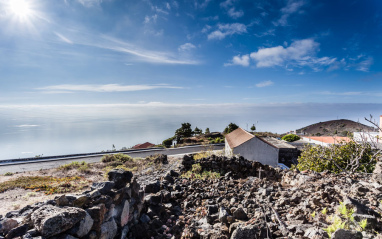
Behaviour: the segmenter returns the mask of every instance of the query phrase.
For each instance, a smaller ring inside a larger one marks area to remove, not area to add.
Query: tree
[[[287,141],[287,142],[291,142],[299,140],[301,138],[297,135],[293,134],[288,134],[284,136],[280,139]]]
[[[197,126],[194,130],[194,134],[197,135],[201,135],[203,133],[201,128],[200,130]]]
[[[253,124],[254,125],[250,128],[253,133],[256,129],[255,125]]]
[[[177,129],[175,132],[175,137],[178,143],[181,139],[182,139],[193,136],[194,133],[191,128],[191,124],[189,123],[182,123],[181,126],[182,124],[181,128]]]
[[[206,127],[205,134],[210,134],[210,130],[211,129],[207,128]]]
[[[239,126],[234,123],[231,122],[224,130],[224,134],[226,134],[230,133],[235,130],[239,128]]]
[[[171,147],[173,142],[174,137],[173,139],[173,137],[166,139],[162,142],[163,143],[161,144],[167,148]]]

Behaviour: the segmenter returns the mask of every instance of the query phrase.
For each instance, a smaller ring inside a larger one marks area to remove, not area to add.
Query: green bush
[[[162,142],[163,146],[165,146],[167,148],[171,147],[173,142],[173,138],[172,137],[167,139],[166,139]]]
[[[293,134],[288,134],[284,136],[280,139],[287,141],[287,142],[291,142],[299,140],[301,138],[297,135]]]
[[[359,143],[352,141],[346,142],[341,142],[336,145],[330,145],[326,147],[309,145],[305,146],[298,160],[297,168],[300,170],[312,170],[318,172],[326,170],[337,173],[343,172],[352,173],[357,171],[370,173],[373,172],[377,159],[382,153],[375,153],[369,143]]]
[[[124,153],[119,153],[117,154],[113,154],[105,155],[101,158],[101,162],[105,163],[110,162],[118,161],[123,163],[128,161],[132,161],[132,157],[128,155],[122,154]]]

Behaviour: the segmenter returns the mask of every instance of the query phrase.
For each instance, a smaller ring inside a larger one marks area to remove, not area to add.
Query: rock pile
[[[64,195],[57,197],[53,200],[28,206],[18,211],[9,212],[1,221],[0,228],[0,233],[8,239],[17,237],[26,238],[55,238],[59,239],[92,238],[114,238],[128,235],[130,227],[139,220],[143,206],[144,193],[131,172],[119,169],[115,169],[108,172],[109,181],[97,183],[93,183],[91,190],[82,193],[78,195]]]
[[[212,157],[198,160],[194,160],[192,156],[184,156],[180,172],[191,170],[193,164],[199,164],[203,170],[220,172],[222,176],[218,179],[210,180],[193,180],[181,177],[177,170],[170,170],[158,178],[143,182],[141,187],[131,173],[121,170],[112,170],[109,174],[109,181],[92,184],[92,189],[79,195],[63,195],[47,202],[35,204],[14,212],[9,212],[1,222],[0,233],[7,238],[54,238],[58,239],[95,238],[203,238],[219,239],[228,238],[235,239],[254,238],[329,238],[325,230],[331,223],[328,216],[335,215],[340,201],[349,208],[354,208],[354,221],[367,220],[367,226],[363,232],[340,229],[333,233],[332,238],[376,238],[378,233],[382,233],[381,215],[382,211],[382,186],[377,175],[372,176],[364,174],[340,175],[328,173],[285,171],[238,158]],[[382,168],[380,163],[377,168]]]

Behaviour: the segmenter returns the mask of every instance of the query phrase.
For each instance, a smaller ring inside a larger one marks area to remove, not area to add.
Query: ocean
[[[190,122],[193,128],[197,127],[205,130],[208,126],[211,132],[222,131],[231,121],[248,130],[254,123],[258,131],[266,131],[282,133],[309,125],[318,122],[336,119],[348,119],[367,124],[363,118],[373,114],[377,120],[382,111],[382,104],[330,104],[308,103],[242,104],[205,104],[195,105],[154,103],[144,104],[55,105],[0,105],[0,160],[31,157],[94,152],[111,150],[114,144],[116,149],[127,148],[139,143],[150,142],[158,145],[165,139],[174,135],[175,130],[185,122]]]

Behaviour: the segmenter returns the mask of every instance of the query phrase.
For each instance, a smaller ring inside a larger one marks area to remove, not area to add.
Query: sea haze
[[[303,127],[318,122],[336,119],[348,119],[367,124],[364,118],[372,114],[377,120],[382,111],[382,104],[330,104],[308,103],[243,104],[206,104],[194,105],[178,104],[148,103],[146,104],[112,104],[90,105],[14,105],[0,106],[0,140],[0,160],[15,158],[33,157],[37,155],[55,155],[92,152],[112,149],[112,145],[119,149],[148,141],[152,143],[159,144],[165,139],[172,136],[177,128],[184,122],[190,122],[193,128],[198,127],[204,129],[209,127],[211,131],[222,131],[231,121],[245,129],[250,128],[251,124],[256,124],[257,130],[281,133]]]

